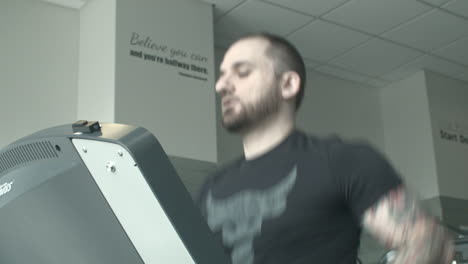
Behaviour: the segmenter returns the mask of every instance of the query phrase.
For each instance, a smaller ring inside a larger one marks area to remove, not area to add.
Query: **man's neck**
[[[287,119],[281,120],[278,119],[274,120],[266,120],[263,124],[259,125],[243,135],[243,145],[245,158],[249,160],[253,159],[269,151],[278,145],[293,131],[295,127],[295,123],[293,119]]]

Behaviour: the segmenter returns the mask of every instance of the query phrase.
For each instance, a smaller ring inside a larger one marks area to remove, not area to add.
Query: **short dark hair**
[[[258,38],[263,39],[269,42],[269,46],[266,51],[266,55],[274,61],[275,73],[277,76],[281,76],[284,72],[289,71],[294,71],[299,75],[300,79],[300,84],[298,93],[296,97],[295,106],[295,110],[297,111],[302,101],[304,95],[304,91],[306,79],[306,71],[304,62],[299,52],[295,46],[283,37],[269,33],[265,32],[259,33],[253,33],[245,35],[238,40],[254,38]]]

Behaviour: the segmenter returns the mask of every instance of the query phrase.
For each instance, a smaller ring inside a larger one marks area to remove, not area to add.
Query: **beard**
[[[235,133],[242,133],[249,130],[257,124],[271,116],[279,111],[280,103],[280,96],[279,87],[275,87],[275,89],[270,90],[265,93],[253,103],[245,103],[237,99],[235,103],[239,104],[240,109],[236,111],[233,106],[225,111],[223,111],[222,125],[230,132]]]

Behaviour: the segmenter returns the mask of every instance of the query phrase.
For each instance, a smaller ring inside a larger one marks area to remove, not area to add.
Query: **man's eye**
[[[249,75],[250,73],[250,71],[239,71],[238,73],[239,77],[245,77]]]

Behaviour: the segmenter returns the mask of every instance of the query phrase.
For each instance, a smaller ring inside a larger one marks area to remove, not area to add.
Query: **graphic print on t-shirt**
[[[270,219],[278,217],[285,211],[286,207],[287,197],[296,182],[297,168],[295,165],[287,176],[277,183],[267,189],[261,190],[250,190],[242,191],[227,198],[223,199],[215,199],[209,190],[207,197],[206,203],[207,215],[207,223],[214,232],[221,230],[224,244],[232,247],[232,254],[231,256],[233,264],[252,264],[254,259],[253,244],[254,237],[261,233],[262,224],[265,219]]]

